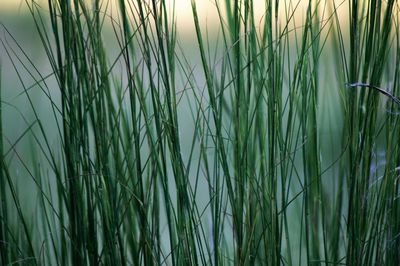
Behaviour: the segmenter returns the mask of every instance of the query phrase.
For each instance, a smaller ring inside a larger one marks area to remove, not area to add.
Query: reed
[[[198,11],[199,1],[191,0],[192,26],[195,36],[193,54],[184,46],[174,1],[117,1],[50,0],[41,4],[30,0],[26,4],[51,70],[50,75],[25,52],[24,44],[17,41],[12,32],[3,26],[2,46],[7,56],[0,66],[14,69],[22,92],[17,99],[23,98],[31,116],[15,111],[15,117],[5,116],[3,110],[15,107],[13,100],[0,96],[0,265],[330,265],[400,265],[399,175],[400,149],[399,103],[400,51],[399,12],[397,1],[357,0],[331,1],[263,1],[264,12],[261,18],[256,15],[261,1],[241,0],[212,2],[218,17],[215,33],[203,23],[204,15]],[[8,136],[3,129],[17,117],[24,122],[25,128],[20,136]],[[0,93],[6,89],[2,84],[7,77],[0,78]],[[22,184],[29,181],[32,185],[27,188]]]

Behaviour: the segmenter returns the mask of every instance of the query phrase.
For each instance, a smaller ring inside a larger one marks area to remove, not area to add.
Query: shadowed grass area
[[[333,1],[262,1],[213,1],[213,7],[218,15],[218,25],[204,23],[205,15],[198,12],[198,1],[191,0],[192,20],[189,25],[197,38],[185,41],[178,30],[179,14],[175,13],[173,1],[74,1],[49,0],[47,4],[25,1],[49,65],[42,67],[33,60],[22,43],[4,26],[1,41],[6,61],[1,61],[0,73],[5,66],[16,73],[21,91],[15,98],[0,97],[0,169],[0,265],[326,265],[333,264],[362,265],[400,265],[400,220],[398,176],[400,164],[399,135],[399,72],[400,60],[399,9],[397,1],[355,0]],[[20,123],[24,129],[17,134],[11,133],[6,128],[12,123]],[[1,75],[1,96],[7,90],[8,76]],[[256,14],[261,5],[265,12],[260,19]]]

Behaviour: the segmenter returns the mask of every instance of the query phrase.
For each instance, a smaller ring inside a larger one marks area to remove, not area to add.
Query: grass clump
[[[59,265],[256,265],[346,264],[350,265],[399,264],[399,233],[398,181],[400,160],[398,115],[399,39],[399,9],[396,1],[355,0],[338,2],[308,1],[214,1],[212,10],[218,15],[212,28],[203,23],[198,1],[191,0],[192,50],[185,47],[174,1],[72,1],[50,0],[46,3],[26,2],[48,64],[49,74],[38,66],[8,29],[3,26],[2,47],[22,89],[14,100],[1,97],[0,114],[3,127],[0,126],[0,264]],[[18,137],[8,135],[5,125],[18,118],[4,115],[5,108],[20,110],[15,99],[24,99],[24,107],[29,109],[30,115],[15,110],[25,127]],[[26,188],[21,184],[27,180],[32,184]]]

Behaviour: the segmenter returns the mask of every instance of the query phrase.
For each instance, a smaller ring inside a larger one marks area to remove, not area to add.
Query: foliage
[[[0,126],[1,169],[0,174],[0,265],[45,265],[256,265],[342,264],[353,265],[400,265],[399,149],[400,133],[398,109],[400,53],[399,12],[397,1],[278,1],[266,0],[259,6],[257,1],[243,0],[212,2],[219,21],[214,32],[202,23],[204,17],[198,10],[198,1],[191,0],[192,25],[196,37],[195,48],[185,49],[178,27],[179,21],[173,1],[116,1],[114,6],[109,1],[49,0],[47,4],[26,1],[51,69],[50,76],[35,63],[5,27],[1,43],[23,89],[22,94],[32,113],[33,121],[21,114],[27,125],[22,135],[12,142]],[[26,195],[21,179],[33,181],[36,196]],[[0,111],[13,106],[12,102],[2,98]],[[13,118],[2,115],[2,126],[7,126]],[[260,19],[256,14],[261,5],[265,11]],[[15,167],[22,167],[22,176],[15,173]],[[40,112],[41,105],[46,107],[46,115]],[[35,80],[30,86],[24,77]],[[41,94],[42,104],[34,97]]]

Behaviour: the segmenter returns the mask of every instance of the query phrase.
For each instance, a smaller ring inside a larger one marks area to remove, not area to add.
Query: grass
[[[13,265],[309,265],[400,265],[399,172],[400,155],[399,96],[400,54],[399,7],[397,1],[357,0],[331,1],[263,1],[263,16],[258,18],[256,0],[214,1],[213,9],[218,19],[211,28],[203,23],[204,15],[198,11],[198,1],[191,0],[193,50],[184,48],[178,20],[172,1],[82,1],[50,0],[46,3],[25,1],[51,70],[50,74],[37,64],[5,26],[1,40],[6,59],[2,61],[0,69],[13,68],[22,91],[17,97],[31,113],[28,117],[12,99],[4,98],[6,75],[1,78],[0,125],[0,265]],[[7,125],[19,120],[25,127],[20,135],[7,135]],[[4,111],[14,110],[14,116],[5,116]]]

